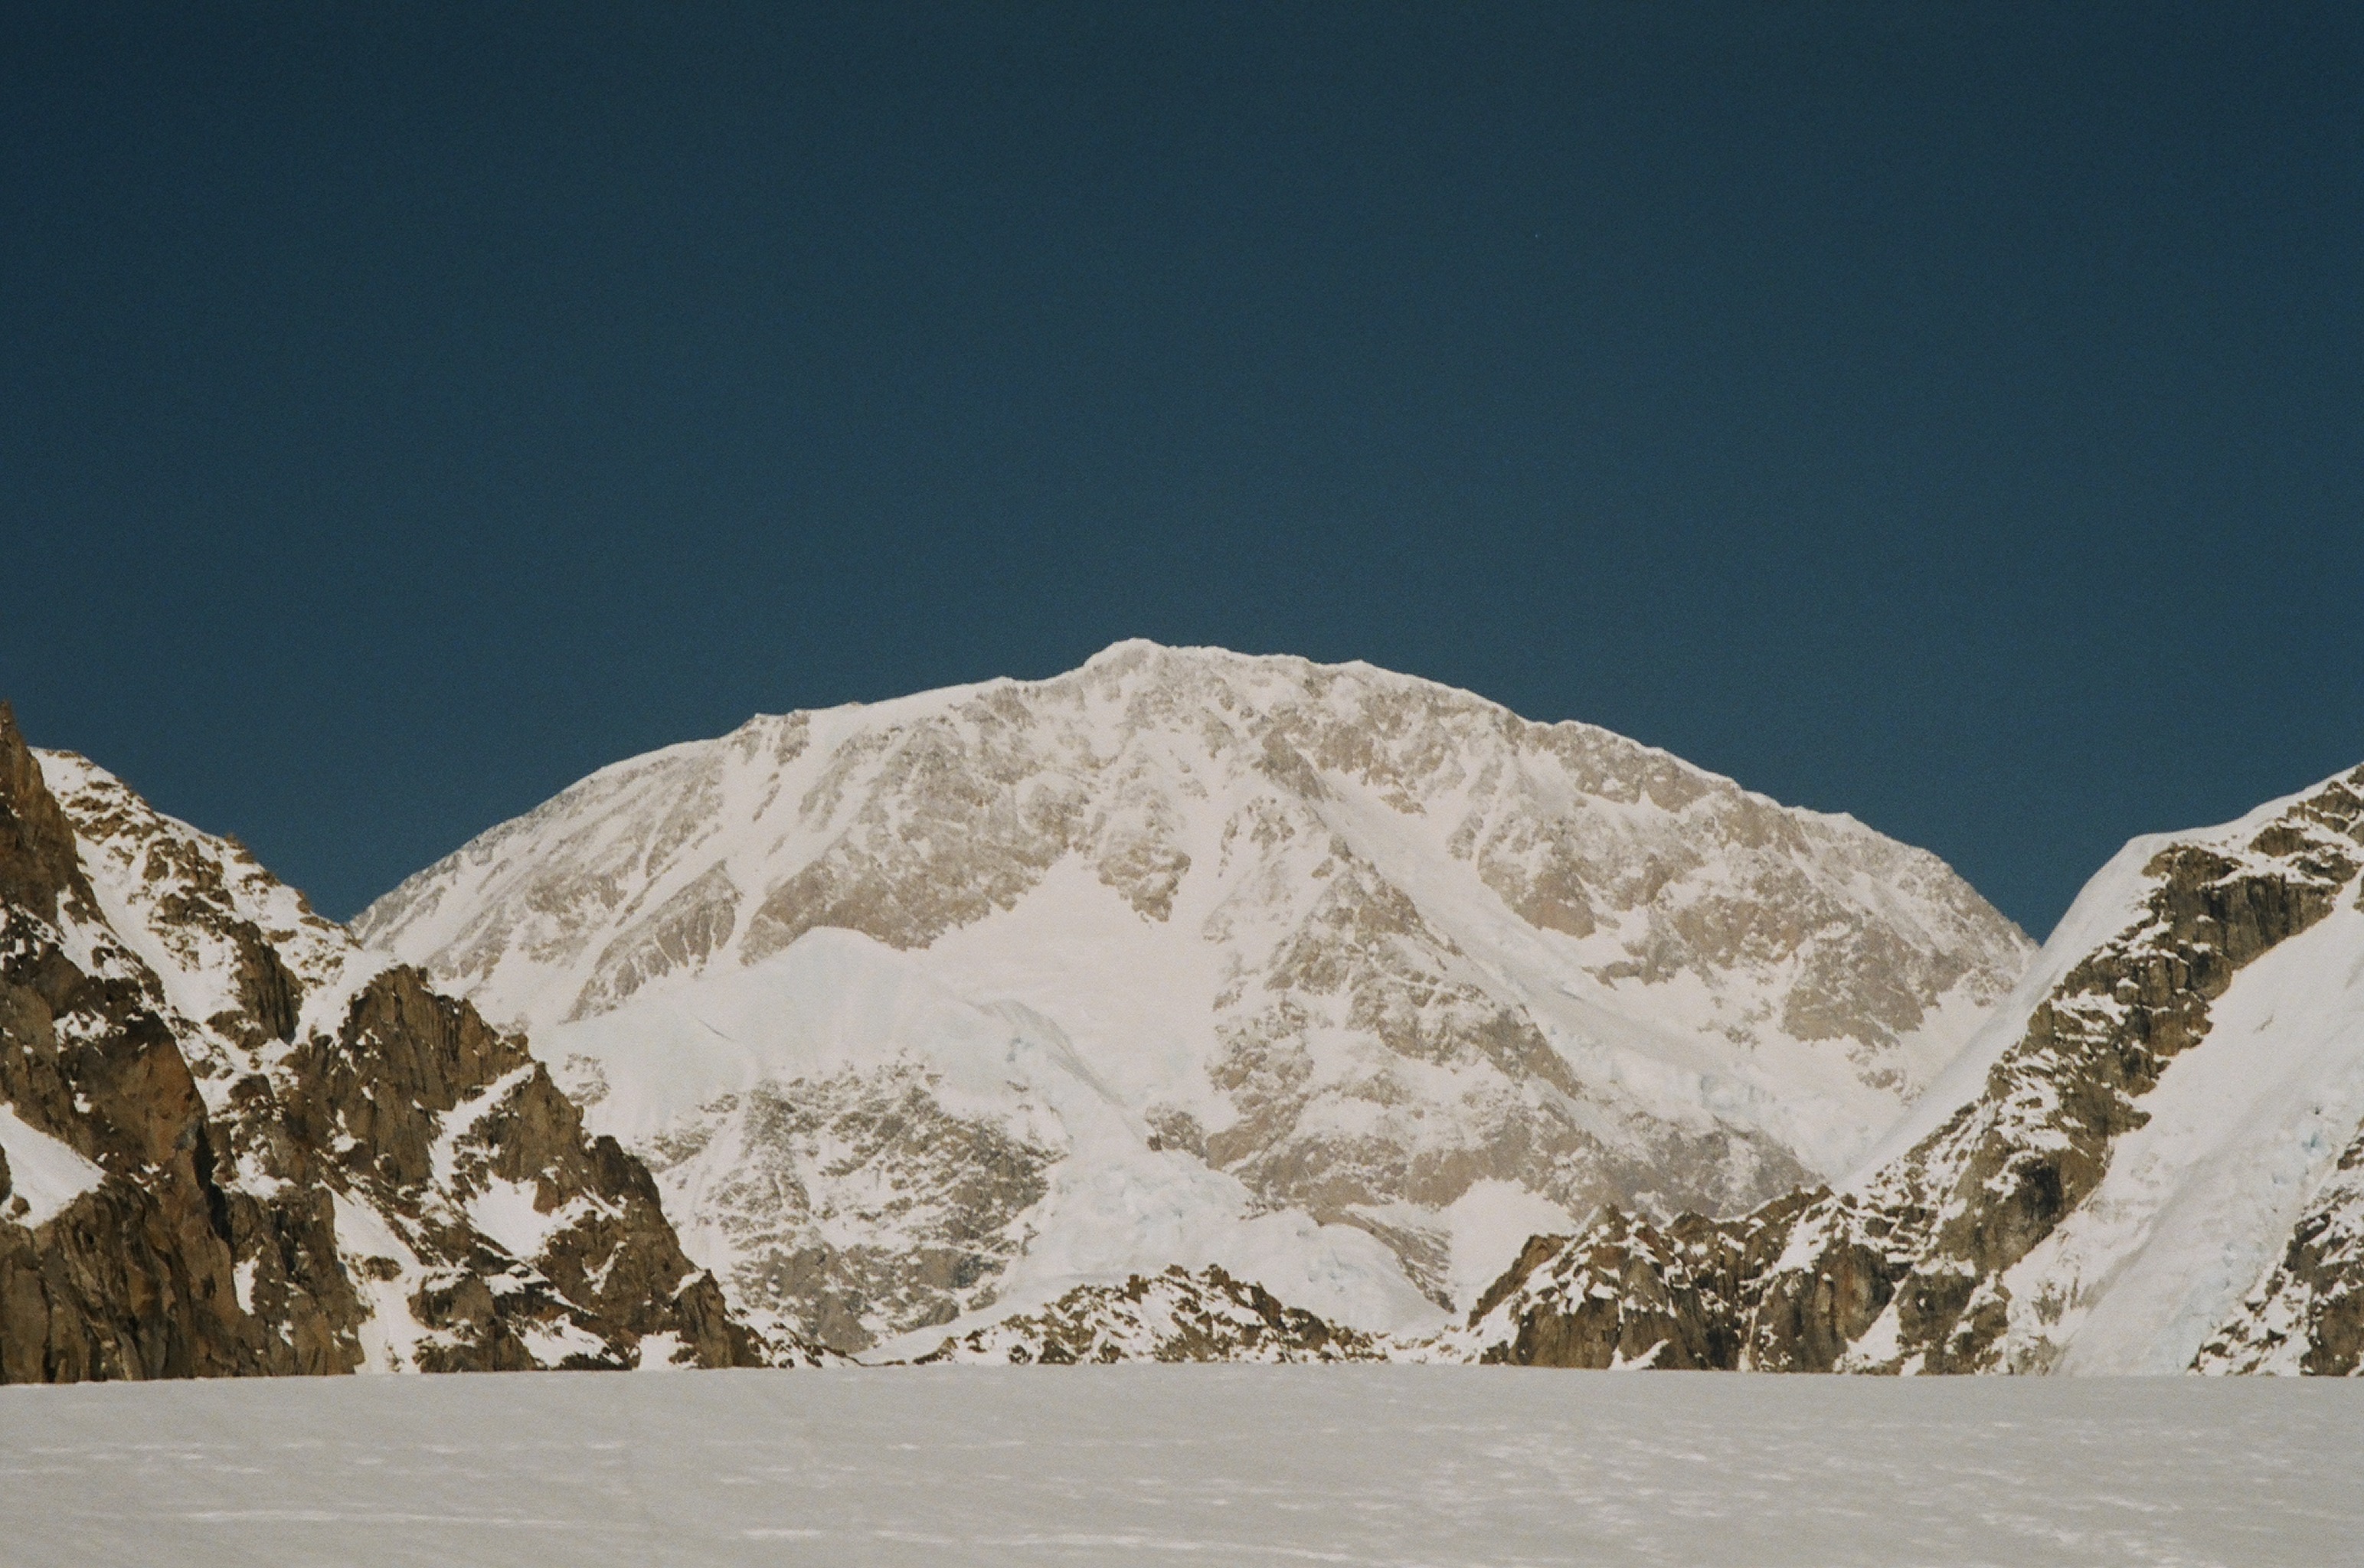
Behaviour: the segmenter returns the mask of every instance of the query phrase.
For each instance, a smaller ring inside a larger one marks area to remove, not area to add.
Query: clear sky
[[[0,17],[0,684],[35,743],[84,750],[181,817],[240,838],[337,916],[600,763],[775,712],[998,675],[1047,676],[1124,636],[1371,662],[1472,688],[1535,718],[1583,717],[1937,851],[2038,936],[2127,835],[2216,820],[2364,758],[2364,7],[2347,5],[1192,4],[1164,6],[11,6]]]

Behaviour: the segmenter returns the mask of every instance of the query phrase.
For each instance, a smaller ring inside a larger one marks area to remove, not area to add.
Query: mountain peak
[[[1845,819],[1790,809],[1606,729],[1531,722],[1471,694],[1386,670],[1132,639],[1049,681],[998,682],[770,719],[606,769],[404,884],[356,922],[363,940],[528,1031],[553,1070],[599,1095],[591,1119],[643,1154],[683,1204],[705,1203],[684,1242],[737,1291],[734,1306],[845,1348],[1172,1265],[1222,1267],[1347,1327],[1395,1332],[1482,1286],[1533,1229],[1565,1229],[1603,1200],[1727,1211],[1845,1165],[2010,986],[2030,945],[1939,861]],[[895,1193],[894,1245],[874,1254],[830,1218]],[[1122,1217],[1170,1213],[1165,1233]]]

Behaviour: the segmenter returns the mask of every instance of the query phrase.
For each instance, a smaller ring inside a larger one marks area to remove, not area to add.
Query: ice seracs
[[[1656,750],[1583,724],[1533,724],[1470,694],[1371,668],[1132,642],[1048,682],[1004,681],[775,718],[608,767],[403,884],[356,922],[362,939],[527,1034],[588,1116],[651,1164],[690,1251],[758,1321],[851,1350],[938,1340],[1093,1285],[1218,1266],[1353,1330],[1418,1334],[1466,1308],[1535,1229],[1569,1229],[1600,1205],[1727,1214],[1845,1169],[1951,1057],[2020,973],[2031,944],[1938,861],[1845,818],[1784,807]]]

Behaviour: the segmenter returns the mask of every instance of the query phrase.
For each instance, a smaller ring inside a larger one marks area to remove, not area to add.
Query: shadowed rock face
[[[1742,1218],[1719,1221],[1688,1214],[1663,1228],[1613,1209],[1600,1215],[1578,1238],[1535,1238],[1513,1269],[1486,1293],[1470,1315],[1473,1329],[1498,1323],[1509,1329],[1478,1345],[1476,1358],[1488,1364],[1714,1371],[1738,1366],[1757,1283],[1788,1240],[1799,1211],[1827,1193],[1824,1189],[1779,1199]]]
[[[372,1366],[439,1371],[636,1364],[647,1353],[702,1365],[753,1364],[764,1351],[726,1311],[719,1286],[684,1259],[646,1171],[608,1140],[585,1139],[578,1112],[521,1047],[407,969],[359,964],[351,942],[232,845],[171,822],[80,758],[32,753],[0,704],[0,1106],[21,1159],[0,1162],[0,1382],[343,1372]]]
[[[1731,1220],[1688,1215],[1667,1226],[1611,1209],[1566,1243],[1539,1243],[1493,1291],[1458,1340],[1479,1359],[1590,1367],[1635,1364],[1791,1371],[2046,1371],[2061,1352],[2039,1311],[2015,1318],[2007,1273],[2083,1206],[2103,1181],[2118,1141],[2150,1120],[2145,1103],[2172,1062],[2209,1035],[2212,1006],[2247,965],[2329,916],[2364,870],[2364,769],[2303,795],[2241,843],[2170,843],[2145,865],[2138,917],[2072,964],[2028,1015],[2021,1039],[1995,1061],[1981,1093],[1908,1151],[1844,1191],[1799,1192]],[[2364,1344],[2364,1134],[2359,1132],[2302,1215],[2273,1271],[2198,1352],[2199,1370],[2354,1373]]]

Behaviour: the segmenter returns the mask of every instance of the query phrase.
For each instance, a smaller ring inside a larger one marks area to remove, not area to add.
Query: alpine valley
[[[608,767],[409,879],[344,929],[320,918],[235,845],[161,816],[88,761],[0,742],[0,1380],[495,1367],[1169,1360],[1426,1361],[1781,1370],[2355,1372],[2364,1340],[2364,769],[2215,829],[2138,840],[2100,873],[2041,951],[1938,860],[1845,817],[1790,808],[1604,729],[1532,723],[1472,695],[1373,668],[1127,642],[1069,673],[774,717]]]

